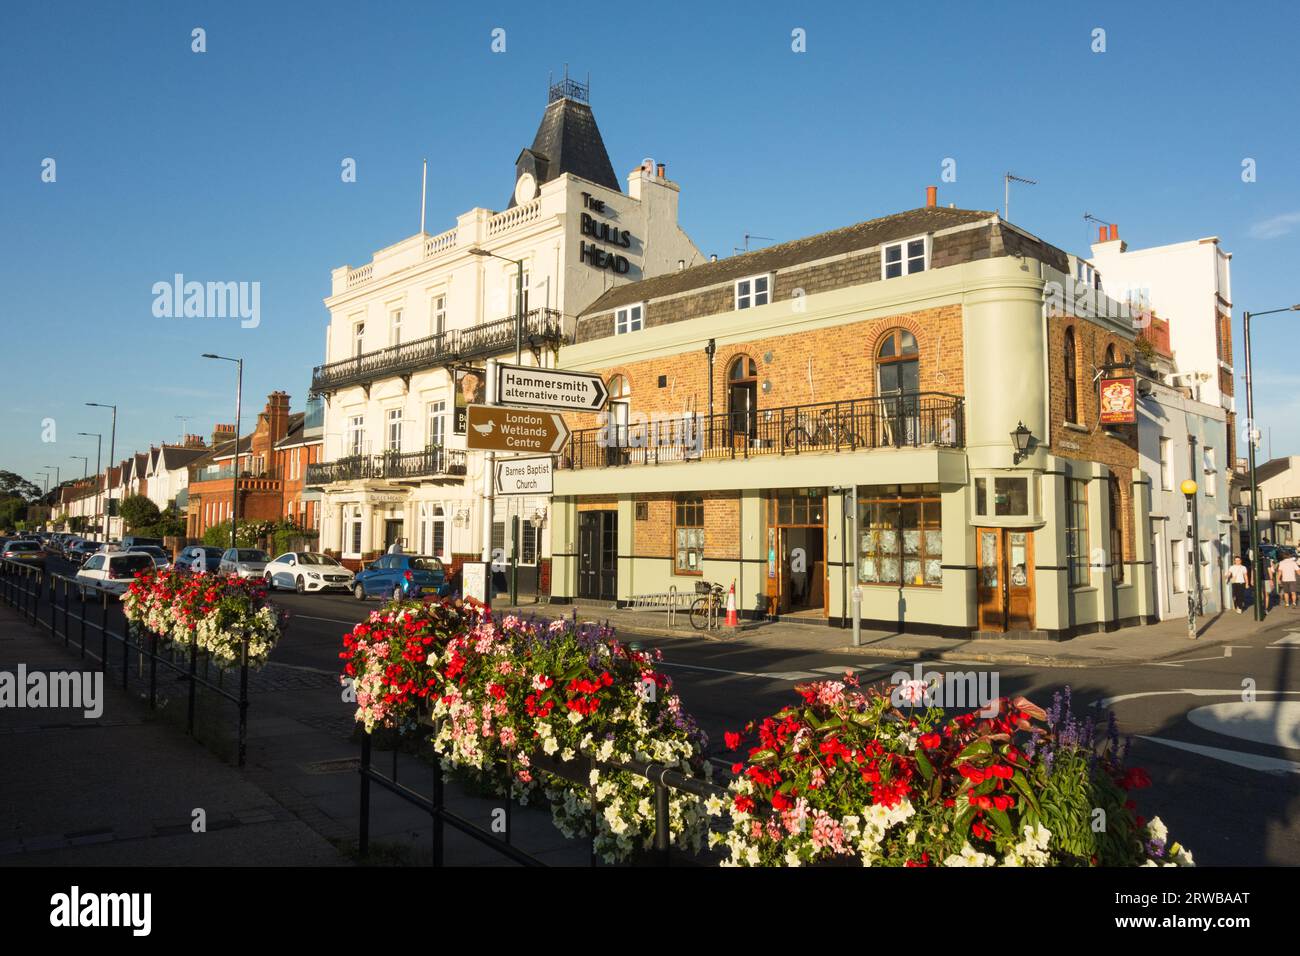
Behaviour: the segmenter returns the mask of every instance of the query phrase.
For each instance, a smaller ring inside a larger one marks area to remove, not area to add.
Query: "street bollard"
[[[852,647],[859,647],[861,643],[861,616],[862,590],[859,586],[853,589],[851,602],[852,606]]]

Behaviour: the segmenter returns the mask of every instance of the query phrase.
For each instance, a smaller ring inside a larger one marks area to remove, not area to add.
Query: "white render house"
[[[587,88],[567,80],[550,89],[550,99],[532,146],[519,153],[505,211],[476,207],[459,216],[454,227],[435,236],[422,232],[376,252],[370,264],[333,270],[324,363],[314,369],[311,391],[325,399],[322,462],[307,469],[307,488],[321,492],[321,548],[357,562],[401,539],[407,552],[436,555],[445,561],[482,552],[481,479],[484,454],[465,451],[464,404],[479,401],[485,359],[515,360],[518,262],[523,262],[522,363],[547,367],[563,365],[563,346],[572,341],[576,314],[611,287],[699,263],[704,258],[678,225],[678,186],[667,179],[665,166],[642,161],[621,183],[615,174],[587,100]],[[548,498],[504,497],[497,500],[492,547],[505,548],[516,527],[522,566],[536,567],[548,553]],[[640,313],[630,308],[625,322],[639,329]]]

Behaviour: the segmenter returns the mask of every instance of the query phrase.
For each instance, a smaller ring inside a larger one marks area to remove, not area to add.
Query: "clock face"
[[[537,187],[534,177],[529,173],[524,173],[518,178],[514,195],[517,203],[522,204],[532,200],[537,195]]]

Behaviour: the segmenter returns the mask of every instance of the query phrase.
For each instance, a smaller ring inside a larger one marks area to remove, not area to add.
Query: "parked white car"
[[[323,554],[308,552],[288,552],[277,557],[265,566],[263,577],[271,591],[280,588],[293,588],[299,593],[303,593],[334,589],[351,591],[355,575],[333,558]]]
[[[120,597],[129,587],[138,572],[154,570],[154,559],[146,553],[117,551],[96,553],[87,558],[75,577],[81,596],[88,597],[103,591]]]
[[[148,554],[153,561],[156,569],[165,570],[171,567],[171,554],[165,548],[151,545],[136,545],[127,549],[128,553],[141,553]]]
[[[218,568],[219,573],[236,575],[241,578],[262,578],[270,557],[263,551],[259,549],[240,548],[238,549],[227,549],[223,554]]]

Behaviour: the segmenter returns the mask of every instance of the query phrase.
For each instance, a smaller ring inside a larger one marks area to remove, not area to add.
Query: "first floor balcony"
[[[964,448],[964,400],[960,396],[934,392],[917,392],[820,403],[769,408],[748,408],[709,415],[682,414],[574,431],[560,456],[560,469],[578,470],[702,461],[865,451],[888,448]]]
[[[466,455],[465,450],[431,446],[423,450],[414,452],[388,452],[377,454],[358,454],[328,462],[315,463],[308,466],[306,474],[306,486],[318,488],[337,483],[377,480],[408,481],[443,478],[462,478],[466,473]]]
[[[471,327],[445,331],[390,347],[318,366],[312,372],[311,395],[326,394],[345,387],[360,385],[368,388],[373,382],[390,377],[405,376],[446,365],[499,355],[514,350],[517,336],[523,347],[534,349],[557,346],[569,340],[562,313],[553,309],[540,308],[527,311],[520,322],[518,315]]]

